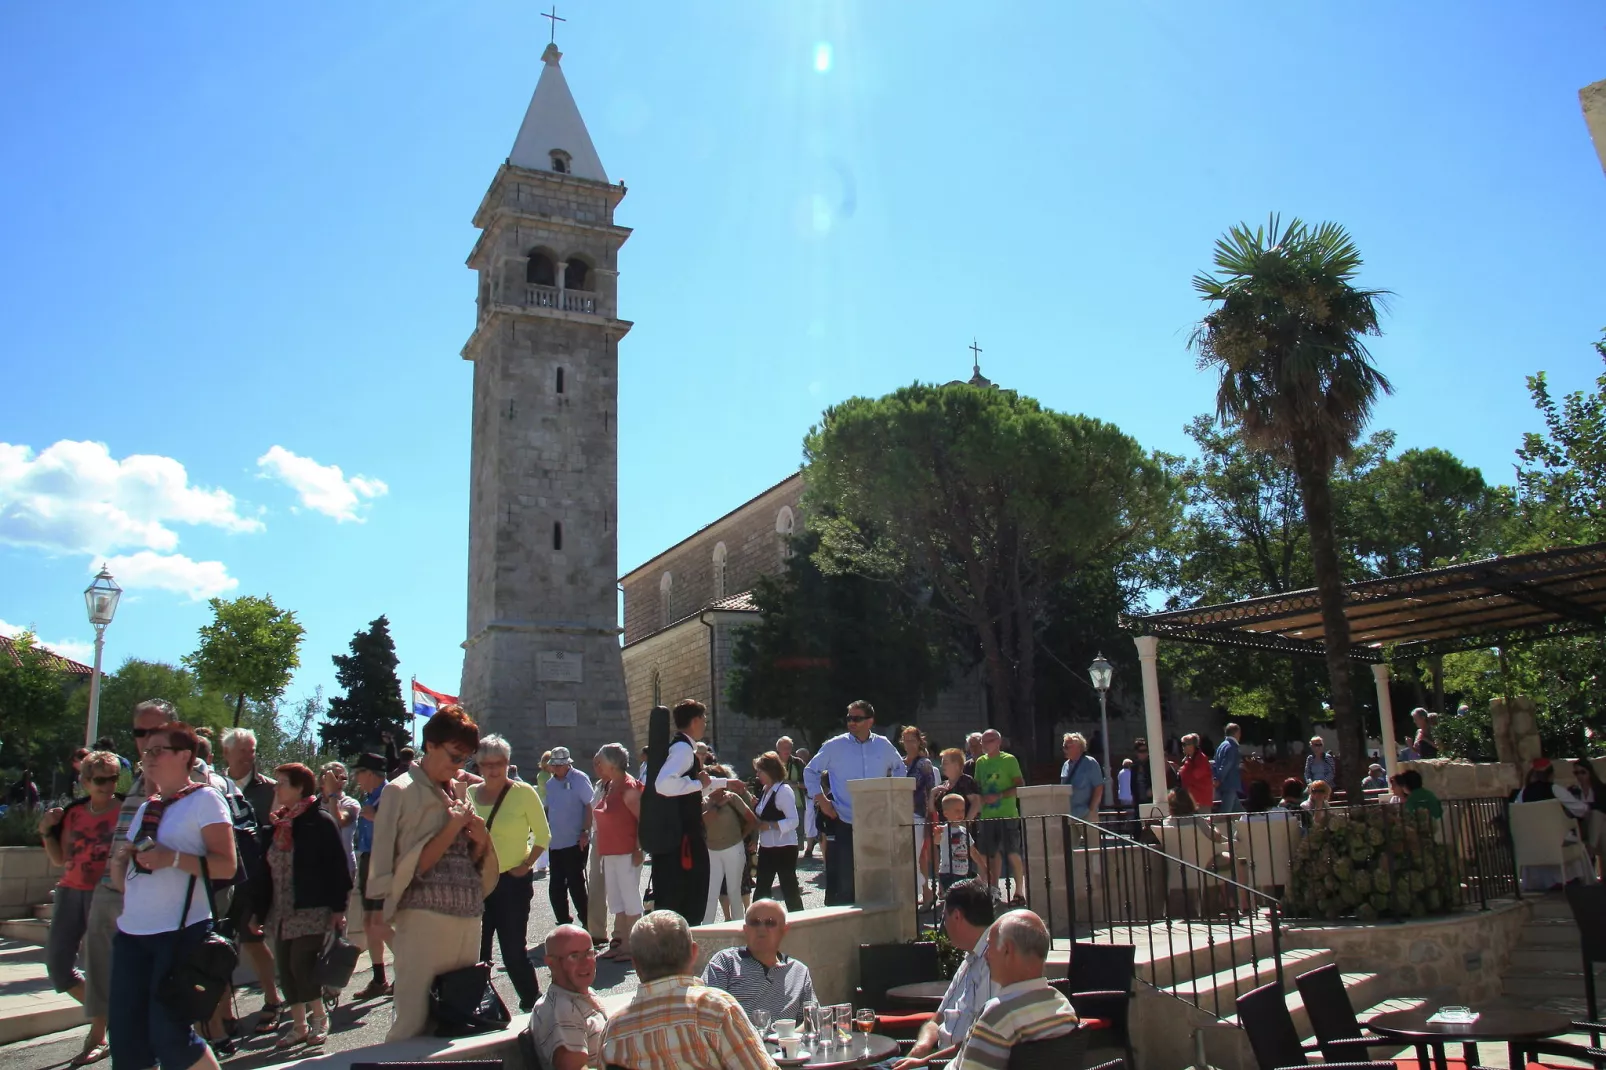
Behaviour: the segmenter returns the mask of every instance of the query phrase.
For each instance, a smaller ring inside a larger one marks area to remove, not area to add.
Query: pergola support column
[[[1138,636],[1134,638],[1140,659],[1146,730],[1149,746],[1150,777],[1154,805],[1162,816],[1169,812],[1166,801],[1167,781],[1166,743],[1162,721],[1157,659],[1158,651],[1158,638],[1153,636]]]
[[[1391,777],[1397,773],[1398,751],[1395,734],[1392,704],[1389,686],[1390,672],[1387,663],[1375,663],[1371,666],[1376,687],[1380,716],[1381,744],[1385,768]]]

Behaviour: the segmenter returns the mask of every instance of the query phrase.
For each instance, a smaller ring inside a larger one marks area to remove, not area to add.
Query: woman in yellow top
[[[512,748],[502,736],[492,734],[481,737],[477,754],[478,770],[484,781],[471,792],[475,810],[484,819],[502,869],[495,890],[485,899],[481,933],[480,961],[490,961],[493,933],[498,937],[504,965],[518,994],[522,1011],[530,1011],[541,993],[525,942],[533,893],[533,868],[551,839],[542,801],[532,785],[507,778]]]

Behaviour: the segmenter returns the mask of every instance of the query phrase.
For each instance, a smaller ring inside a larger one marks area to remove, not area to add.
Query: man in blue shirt
[[[1071,786],[1070,815],[1084,820],[1096,822],[1103,793],[1103,773],[1097,761],[1087,753],[1087,741],[1081,733],[1068,733],[1063,737],[1062,746],[1065,760],[1062,766],[1060,784]]]
[[[588,898],[586,884],[586,857],[592,820],[593,794],[590,779],[574,768],[570,750],[565,747],[554,747],[549,760],[551,776],[546,785],[545,802],[551,837],[549,847],[549,899],[558,925],[572,924],[568,908],[571,897],[582,928],[586,925],[588,914]]]
[[[803,771],[805,788],[818,807],[825,844],[826,880],[825,905],[851,905],[855,898],[853,859],[853,806],[849,783],[855,780],[904,775],[904,760],[890,740],[873,732],[875,712],[869,701],[858,700],[847,706],[847,731],[823,743]],[[822,773],[829,775],[830,793],[822,790]]]
[[[1217,787],[1217,812],[1228,813],[1241,811],[1240,789],[1241,779],[1240,727],[1236,724],[1228,724],[1225,728],[1225,737],[1216,750],[1212,764],[1212,774]]]
[[[368,752],[359,755],[353,766],[361,807],[353,844],[357,857],[358,891],[364,913],[364,927],[372,963],[372,980],[355,997],[359,1002],[393,994],[386,975],[383,914],[384,900],[367,898],[367,884],[373,835],[373,822],[386,780],[387,763],[381,754]]]

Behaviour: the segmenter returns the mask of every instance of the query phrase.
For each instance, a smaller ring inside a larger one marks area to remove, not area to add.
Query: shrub
[[[1384,918],[1415,918],[1454,911],[1460,902],[1454,890],[1459,879],[1446,848],[1435,840],[1435,822],[1427,811],[1406,812],[1401,805],[1383,804],[1320,812],[1295,851],[1291,878],[1283,904],[1288,916],[1337,920],[1350,917],[1367,923]]]

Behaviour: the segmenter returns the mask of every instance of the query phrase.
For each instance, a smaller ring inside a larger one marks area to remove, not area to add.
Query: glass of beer
[[[860,1034],[860,1056],[867,1056],[869,1052],[868,1035],[874,1031],[877,1023],[876,1013],[873,1009],[861,1008],[855,1012],[853,1019],[853,1029]]]

